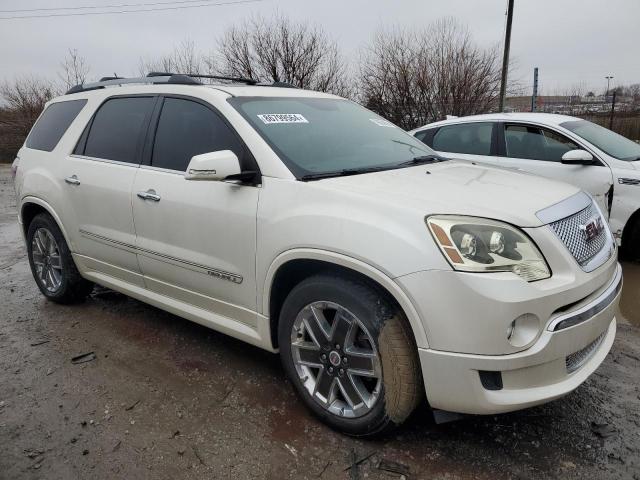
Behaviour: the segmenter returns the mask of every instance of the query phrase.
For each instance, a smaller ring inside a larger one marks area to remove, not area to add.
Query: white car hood
[[[418,210],[426,214],[452,214],[484,217],[504,221],[522,227],[535,227],[543,224],[535,213],[580,192],[577,187],[536,176],[492,167],[474,165],[470,162],[452,160],[441,163],[328,179],[317,181],[324,187],[341,190],[354,194],[372,197],[376,200]]]

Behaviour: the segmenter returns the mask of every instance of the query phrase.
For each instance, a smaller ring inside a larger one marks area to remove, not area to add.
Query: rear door
[[[524,123],[500,123],[500,140],[498,146],[500,155],[500,163],[506,167],[565,182],[570,183],[589,193],[594,197],[604,213],[608,215],[608,195],[612,185],[612,176],[610,168],[603,162],[596,159],[596,165],[569,165],[561,163],[562,155],[571,150],[584,148],[564,135],[550,128]]]
[[[232,150],[238,157],[244,169],[257,169],[255,162],[237,134],[211,105],[192,98],[166,96],[158,106],[152,122],[155,137],[148,140],[145,162],[137,172],[133,188],[133,210],[137,236],[138,258],[148,288],[161,294],[255,327],[256,292],[255,273],[256,238],[256,221],[259,187],[220,181],[185,180],[184,173],[192,156],[213,151]],[[149,199],[148,192],[155,196]]]
[[[144,286],[135,251],[135,234],[131,201],[131,191],[136,172],[141,161],[142,147],[148,124],[157,97],[152,96],[110,97],[97,110],[84,131],[73,153],[67,157],[64,166],[64,187],[68,204],[64,211],[66,227],[71,228],[76,239],[76,253],[80,255],[79,260],[85,268],[106,274],[140,286]]]
[[[495,164],[499,161],[494,153],[496,147],[495,128],[494,122],[465,122],[467,123],[449,124],[417,132],[415,136],[442,155],[449,158],[457,158],[484,163]]]

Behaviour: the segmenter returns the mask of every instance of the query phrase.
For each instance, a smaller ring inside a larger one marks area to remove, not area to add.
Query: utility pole
[[[535,67],[534,70],[533,89],[533,93],[531,101],[531,112],[535,112],[537,109],[538,84],[538,67]]]
[[[611,130],[613,125],[614,113],[616,98],[616,90],[614,90],[612,98],[612,103],[610,115],[609,129]]]
[[[504,109],[508,71],[509,56],[511,35],[512,21],[514,4],[514,0],[508,0],[507,17],[507,21],[505,35],[501,81],[499,103],[499,110],[501,113]]]

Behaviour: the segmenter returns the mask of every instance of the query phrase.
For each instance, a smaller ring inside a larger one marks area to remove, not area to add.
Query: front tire
[[[27,248],[29,261],[33,276],[40,290],[46,298],[57,303],[66,304],[79,302],[85,299],[91,292],[94,284],[82,278],[76,267],[67,244],[60,229],[50,214],[42,213],[35,216],[29,225],[27,232]]]
[[[401,424],[415,408],[422,396],[422,386],[416,349],[404,314],[386,298],[385,293],[358,278],[345,275],[319,274],[304,280],[291,291],[282,307],[279,324],[279,344],[283,366],[299,395],[316,416],[335,429],[352,436],[370,436],[387,431]]]

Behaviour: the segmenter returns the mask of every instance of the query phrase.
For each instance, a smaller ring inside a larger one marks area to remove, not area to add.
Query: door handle
[[[159,202],[161,198],[160,196],[156,194],[155,190],[151,189],[150,189],[146,191],[137,192],[137,196],[142,199],[145,200],[151,200],[157,202]]]
[[[80,183],[80,182],[75,174],[73,175],[64,179],[67,184],[75,185],[79,185]]]

